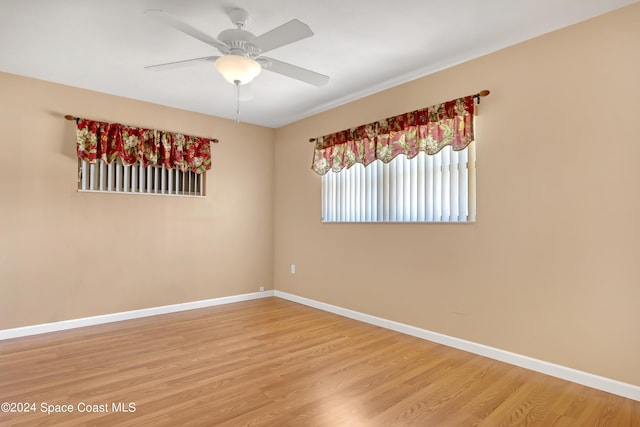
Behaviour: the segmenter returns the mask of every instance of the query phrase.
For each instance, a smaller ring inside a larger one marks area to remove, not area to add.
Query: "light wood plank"
[[[499,362],[276,298],[251,301],[10,340],[0,342],[0,402],[36,403],[35,413],[0,413],[0,425],[18,426],[86,424],[100,426],[128,425],[305,426],[505,426],[509,425],[554,426],[640,426],[640,403]],[[39,410],[41,404],[73,404],[74,413],[46,415]],[[79,413],[79,403],[107,405],[109,413]],[[115,413],[110,404],[135,402],[135,412]]]

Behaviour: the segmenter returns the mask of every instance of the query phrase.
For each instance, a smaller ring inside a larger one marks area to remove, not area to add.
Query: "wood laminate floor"
[[[0,402],[13,402],[17,412],[0,412],[0,426],[68,425],[201,426],[640,426],[640,403],[579,385],[276,298],[263,299],[4,341],[0,343]]]

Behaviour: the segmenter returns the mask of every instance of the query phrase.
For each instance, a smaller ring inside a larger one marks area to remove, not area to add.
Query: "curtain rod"
[[[482,90],[477,93],[473,95],[471,95],[476,101],[477,99],[478,105],[480,102],[480,98],[488,96],[490,93],[490,91],[488,90]],[[310,143],[314,143],[316,142],[316,138],[310,138],[309,141]]]
[[[80,120],[80,119],[81,118],[70,115],[66,115],[63,117],[67,120],[71,121],[75,121]],[[210,139],[213,143],[217,143],[220,141],[217,139],[211,138],[207,138],[205,139]]]

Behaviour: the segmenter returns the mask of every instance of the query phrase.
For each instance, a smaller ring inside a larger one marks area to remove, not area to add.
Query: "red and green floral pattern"
[[[167,169],[189,170],[200,174],[204,173],[211,168],[211,139],[204,138],[157,130],[138,128],[119,124],[94,121],[83,119],[77,119],[77,154],[79,158],[90,163],[95,163],[97,159],[110,163],[119,157],[126,166],[138,163],[145,167],[149,165],[161,165]]]
[[[312,169],[322,176],[331,170],[336,172],[360,163],[366,166],[378,159],[386,163],[403,153],[409,158],[414,158],[421,150],[430,155],[435,154],[448,144],[455,150],[464,150],[474,139],[473,119],[475,106],[473,96],[468,96],[364,125],[317,138],[316,141]]]

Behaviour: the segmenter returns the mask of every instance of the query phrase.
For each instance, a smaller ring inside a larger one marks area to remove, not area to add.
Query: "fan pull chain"
[[[240,122],[239,118],[240,104],[240,98],[239,89],[240,81],[238,80],[234,80],[235,88],[236,108],[236,123]]]

